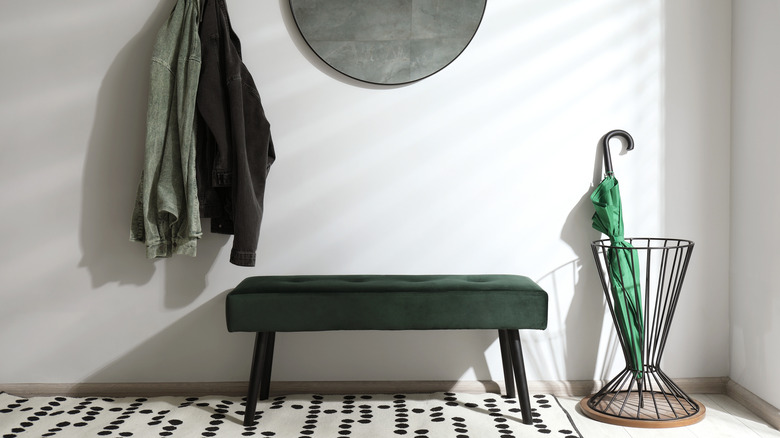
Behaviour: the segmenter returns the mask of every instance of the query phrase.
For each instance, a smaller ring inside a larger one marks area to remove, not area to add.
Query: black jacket
[[[275,158],[269,123],[265,116],[258,91],[250,74],[242,61],[240,41],[232,29],[224,0],[203,0],[203,10],[199,32],[202,48],[202,65],[197,98],[198,131],[196,156],[198,181],[198,194],[201,216],[211,218],[211,232],[235,235],[229,262],[241,266],[254,266],[263,211],[263,202],[267,173]]]

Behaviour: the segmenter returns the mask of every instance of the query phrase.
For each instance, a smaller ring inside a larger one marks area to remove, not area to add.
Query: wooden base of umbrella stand
[[[704,418],[706,410],[704,406],[684,393],[659,367],[694,243],[680,239],[625,238],[633,248],[616,247],[607,240],[592,242],[592,248],[604,291],[627,364],[626,368],[594,395],[585,398],[579,403],[583,413],[593,419],[614,425],[645,428],[664,428],[685,426],[697,423]],[[611,260],[616,260],[614,251],[624,251],[623,258],[629,261],[626,274],[621,276],[609,275]],[[618,292],[633,293],[634,302],[643,304],[630,309],[620,308],[621,304],[616,298]],[[624,322],[627,314],[638,326],[634,331],[628,330]],[[626,287],[629,279],[632,287]]]
[[[697,423],[705,418],[705,410],[704,406],[698,403],[701,408],[693,415],[688,417],[676,418],[675,413],[670,410],[662,410],[660,419],[650,418],[653,416],[649,413],[645,413],[641,418],[629,418],[604,413],[593,409],[588,404],[589,396],[580,401],[580,407],[585,415],[595,420],[606,423],[624,427],[651,428],[667,428],[687,426]],[[650,398],[651,396],[645,395],[645,402],[651,402]],[[683,406],[679,405],[676,409],[681,411]],[[637,404],[636,400],[630,403]]]
[[[668,428],[692,425],[704,419],[706,410],[703,404],[691,398],[683,392],[658,369],[650,372],[645,372],[645,379],[652,379],[661,385],[657,390],[639,390],[636,386],[649,386],[644,384],[634,385],[621,378],[622,374],[598,393],[592,396],[583,398],[580,403],[580,407],[585,415],[598,421],[626,427],[651,428]],[[621,389],[618,380],[624,385],[628,383],[628,389]],[[631,372],[626,369],[627,377],[631,379]]]

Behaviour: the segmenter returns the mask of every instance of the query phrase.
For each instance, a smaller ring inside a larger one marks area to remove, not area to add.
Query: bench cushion
[[[309,275],[305,276],[259,276],[246,278],[226,298],[227,325],[229,331],[271,332],[346,330],[419,330],[444,329],[545,329],[547,324],[548,294],[527,277],[514,275]]]

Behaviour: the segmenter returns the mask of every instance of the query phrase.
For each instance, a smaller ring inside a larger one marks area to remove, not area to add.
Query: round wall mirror
[[[304,39],[317,56],[334,69],[352,78],[373,84],[394,85],[412,82],[425,78],[443,69],[459,56],[471,41],[481,23],[487,0],[290,0],[291,11],[296,24]]]

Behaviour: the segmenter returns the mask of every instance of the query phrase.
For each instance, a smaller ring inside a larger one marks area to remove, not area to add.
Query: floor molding
[[[729,397],[738,402],[757,415],[773,427],[780,430],[780,410],[732,380],[729,379],[725,392]]]
[[[245,395],[247,387],[247,382],[134,382],[130,383],[32,383],[0,384],[0,391],[24,397],[45,396],[58,395],[68,397],[108,396],[115,397],[124,397],[143,396],[147,397],[166,396],[178,396],[189,395],[194,396],[217,395],[234,396]]]
[[[567,381],[529,381],[529,391],[536,393],[544,393],[559,396],[585,396],[596,393],[609,382],[606,380],[571,380]],[[726,385],[729,380],[727,377],[716,377],[714,378],[685,378],[673,379],[676,384],[685,392],[691,394],[722,394],[726,392]]]
[[[0,384],[0,391],[27,397],[36,396],[57,395],[77,397],[98,396],[128,397],[133,396],[175,396],[188,395],[195,396],[214,395],[237,396],[245,395],[247,388],[247,382],[139,382],[137,383],[36,383]],[[504,381],[273,381],[271,387],[271,395],[313,393],[321,394],[378,393],[420,393],[443,392],[482,393],[488,392],[505,393]],[[584,396],[595,393],[607,382],[594,380],[577,380],[573,381],[528,381],[529,391],[533,393],[545,393],[560,396]],[[728,377],[700,378],[675,379],[676,383],[687,393],[713,393],[722,394],[727,392]]]

